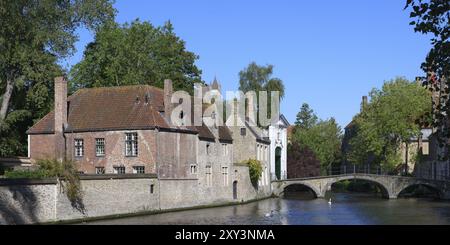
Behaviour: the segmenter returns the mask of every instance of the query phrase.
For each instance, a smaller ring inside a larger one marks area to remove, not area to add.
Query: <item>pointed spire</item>
[[[215,75],[213,82],[211,86],[213,88],[211,89],[220,90],[220,85],[218,81],[217,80],[216,76]]]

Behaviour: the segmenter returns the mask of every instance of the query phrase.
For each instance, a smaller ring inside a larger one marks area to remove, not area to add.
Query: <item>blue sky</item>
[[[161,25],[169,19],[173,24],[177,35],[186,41],[187,49],[201,56],[196,64],[202,71],[202,78],[209,83],[216,76],[221,83],[224,90],[236,90],[238,86],[238,73],[252,61],[262,65],[269,64],[274,65],[274,76],[283,79],[286,89],[286,94],[281,106],[282,112],[292,124],[295,120],[295,116],[303,102],[308,102],[321,119],[335,117],[340,126],[345,126],[359,110],[361,97],[366,94],[374,87],[380,87],[384,81],[401,75],[411,80],[422,75],[420,65],[431,46],[427,37],[413,31],[413,27],[409,26],[409,12],[403,10],[406,0],[336,0],[313,1],[289,0],[168,0],[161,1],[116,0],[115,7],[118,11],[116,19],[119,23],[129,22],[138,18],[143,21],[149,21],[155,25]],[[85,30],[79,30],[80,39],[77,45],[77,53],[66,61],[69,67],[81,60],[85,45],[93,39],[93,35]]]

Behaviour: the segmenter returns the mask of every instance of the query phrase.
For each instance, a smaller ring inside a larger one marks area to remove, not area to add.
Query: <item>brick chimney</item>
[[[165,81],[164,79],[164,114],[167,121],[171,124],[171,116],[173,109],[173,105],[171,102],[171,100],[173,92],[173,87],[172,82],[170,79],[166,79]]]
[[[202,126],[203,122],[203,87],[201,83],[195,83],[194,86],[194,122],[193,120],[194,126]]]
[[[254,94],[249,93],[249,96],[244,97],[247,99],[246,112],[245,114],[248,119],[249,122],[252,126],[257,124],[257,119],[256,115],[257,111],[257,104],[256,106],[257,101],[254,100],[256,99],[253,95],[257,96],[256,95],[256,93]]]
[[[368,98],[367,96],[363,96],[362,99],[360,111],[362,112],[367,105],[368,103]]]
[[[54,123],[55,137],[55,156],[57,160],[63,160],[65,156],[65,148],[66,150],[65,144],[64,129],[67,124],[67,83],[64,77],[55,77],[55,88],[54,86],[55,94],[54,105],[55,119]]]

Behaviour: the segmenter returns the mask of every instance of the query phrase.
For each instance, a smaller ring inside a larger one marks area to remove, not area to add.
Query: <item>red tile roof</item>
[[[200,138],[215,140],[215,137],[205,125],[201,126],[180,127],[170,126],[161,113],[164,112],[164,92],[162,89],[146,85],[136,85],[134,86],[110,87],[99,88],[81,89],[68,98],[68,126],[65,131],[69,133],[74,132],[106,131],[113,130],[128,130],[149,129],[158,128],[163,130],[180,131],[190,133],[198,133]],[[26,132],[29,134],[50,134],[54,133],[54,110],[39,121]],[[219,127],[219,139],[226,140],[232,140],[230,131],[225,127]]]
[[[81,89],[68,98],[68,127],[65,132],[97,131],[116,130],[143,129],[159,128],[172,129],[182,129],[178,128],[170,127],[160,112],[164,111],[163,98],[163,90],[147,85],[139,85],[135,86],[131,86],[100,88]],[[54,112],[52,111],[27,131],[28,134],[54,133]],[[192,131],[194,130],[185,128],[184,130]]]

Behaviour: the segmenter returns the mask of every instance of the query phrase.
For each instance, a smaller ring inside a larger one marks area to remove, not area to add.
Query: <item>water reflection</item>
[[[248,224],[265,225],[269,224],[298,225],[347,225],[370,224],[403,224],[407,225],[420,224],[450,224],[450,202],[436,201],[429,199],[404,199],[388,200],[370,194],[340,193],[330,193],[329,196],[332,200],[332,204],[328,205],[328,199],[313,199],[305,200],[303,196],[293,196],[283,199],[270,199],[242,205],[176,212],[128,218],[92,222],[87,224],[189,224],[223,224],[227,225]],[[272,210],[274,211],[271,217],[264,216]]]

